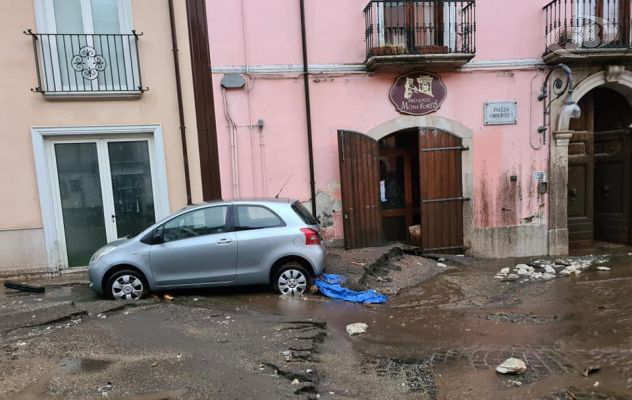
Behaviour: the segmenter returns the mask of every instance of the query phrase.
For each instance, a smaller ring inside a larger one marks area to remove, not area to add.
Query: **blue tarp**
[[[314,283],[325,296],[335,299],[343,300],[351,302],[366,304],[382,304],[388,302],[388,296],[379,293],[374,290],[370,290],[362,292],[349,290],[341,285],[344,282],[345,278],[339,275],[333,274],[323,274],[320,278],[315,280]]]

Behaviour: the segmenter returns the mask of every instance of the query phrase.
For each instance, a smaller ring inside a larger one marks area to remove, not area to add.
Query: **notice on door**
[[[493,102],[485,102],[484,107],[484,125],[510,125],[517,124],[517,101],[495,101]]]

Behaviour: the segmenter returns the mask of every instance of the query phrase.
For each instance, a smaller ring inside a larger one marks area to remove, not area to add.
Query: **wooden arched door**
[[[434,129],[421,129],[419,133],[420,181],[421,207],[421,247],[424,252],[453,253],[459,253],[464,250],[463,233],[463,202],[470,200],[463,197],[462,184],[462,151],[469,150],[462,146],[462,140],[458,137],[445,132]]]
[[[358,132],[339,130],[338,135],[339,157],[342,203],[345,249],[378,246],[383,243],[383,233],[379,193],[379,151],[378,142],[370,137]]]

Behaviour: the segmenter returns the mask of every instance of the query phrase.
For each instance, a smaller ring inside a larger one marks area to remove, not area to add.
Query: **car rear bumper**
[[[305,254],[309,260],[313,270],[315,277],[319,276],[325,272],[326,264],[326,251],[324,246],[320,245],[313,245],[309,246],[304,246]]]

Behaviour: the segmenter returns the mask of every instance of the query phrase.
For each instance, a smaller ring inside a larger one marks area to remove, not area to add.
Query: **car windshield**
[[[297,201],[292,204],[292,208],[296,213],[306,224],[311,225],[318,225],[319,223],[318,219],[313,216],[310,212],[304,205]]]

